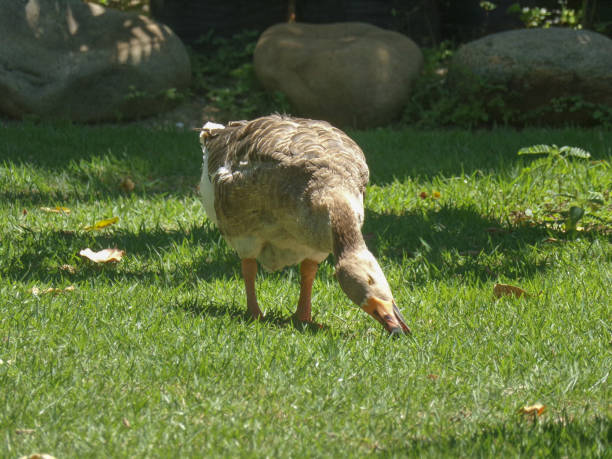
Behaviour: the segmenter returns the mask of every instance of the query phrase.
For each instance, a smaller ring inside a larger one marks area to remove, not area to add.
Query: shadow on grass
[[[42,124],[21,123],[9,126],[0,126],[0,136],[3,140],[0,146],[0,168],[5,163],[10,168],[14,166],[21,167],[26,171],[20,179],[25,182],[20,189],[2,190],[0,198],[9,201],[19,201],[26,205],[46,205],[56,202],[86,201],[118,196],[122,194],[121,181],[127,177],[131,178],[135,187],[132,193],[138,195],[165,193],[187,194],[197,185],[202,163],[202,153],[196,131],[154,130],[130,126],[81,126],[68,123]],[[57,184],[49,186],[37,180],[23,180],[41,173],[57,179]]]
[[[21,206],[27,210],[32,207],[53,207],[57,205],[68,207],[74,203],[84,203],[96,201],[103,201],[108,199],[131,198],[147,199],[154,195],[159,194],[178,197],[195,195],[200,176],[196,175],[187,176],[183,175],[161,176],[150,181],[154,185],[137,185],[135,189],[127,193],[121,189],[121,178],[130,176],[130,173],[114,176],[112,183],[105,182],[98,179],[81,180],[79,187],[87,188],[87,192],[82,192],[73,187],[69,190],[54,189],[50,190],[8,190],[0,191],[0,201],[9,202],[19,202]]]
[[[497,172],[508,171],[525,163],[525,158],[516,155],[520,148],[537,144],[550,144],[579,146],[591,152],[593,159],[604,159],[610,156],[612,139],[612,132],[601,129],[577,129],[572,128],[558,129],[532,128],[520,130],[505,128],[498,128],[490,130],[475,130],[455,129],[421,130],[410,128],[395,130],[387,128],[364,131],[351,131],[350,135],[355,139],[365,153],[370,169],[371,183],[381,185],[398,180],[419,178],[427,180],[437,176],[453,177],[463,174],[470,175],[476,171]]]
[[[133,231],[111,229],[103,233],[94,233],[83,231],[57,231],[39,232],[28,229],[13,242],[15,248],[4,262],[0,273],[12,280],[54,282],[64,280],[81,281],[100,276],[110,281],[124,281],[154,284],[164,277],[176,281],[177,285],[188,281],[201,280],[208,281],[221,278],[230,278],[239,275],[239,258],[223,241],[217,229],[207,223],[182,230],[166,230],[162,228],[144,229]],[[127,252],[121,264],[95,264],[80,258],[77,253],[88,247],[95,251],[107,248],[115,247]],[[169,259],[177,257],[176,251],[188,252],[180,255],[179,263],[169,263],[170,268],[163,264]],[[71,275],[59,268],[63,265],[72,265],[77,268]],[[189,256],[194,251],[200,256]]]
[[[40,124],[23,123],[0,128],[3,141],[0,147],[0,158],[11,163],[29,168],[42,168],[54,174],[67,172],[74,185],[65,190],[20,190],[4,192],[0,199],[19,200],[36,204],[64,200],[119,195],[118,183],[123,176],[131,176],[136,179],[135,193],[183,192],[197,184],[202,159],[197,133],[172,130],[154,130],[131,126],[81,126],[68,123]],[[513,168],[525,160],[516,154],[521,147],[544,143],[563,145],[575,145],[590,151],[594,160],[609,157],[612,132],[586,129],[529,129],[518,132],[511,129],[498,129],[489,131],[439,130],[432,131],[378,129],[350,132],[367,156],[372,183],[382,185],[393,181],[414,178],[429,179],[436,176],[456,176],[464,173],[468,175],[476,171],[499,172]],[[87,191],[87,196],[81,196],[76,185]]]
[[[35,124],[25,122],[6,126],[0,125],[3,141],[0,151],[2,159],[21,165],[30,165],[46,168],[52,171],[62,171],[72,164],[110,155],[129,161],[135,159],[151,166],[151,170],[185,172],[192,170],[193,166],[192,161],[197,160],[199,169],[202,155],[197,132],[168,129],[151,129],[134,126],[103,126],[81,125],[65,122]]]
[[[242,305],[230,304],[220,304],[210,301],[206,302],[199,298],[194,298],[174,306],[198,316],[223,317],[230,317],[235,320],[245,323],[252,323],[254,320],[246,308],[246,298]],[[281,315],[279,311],[272,310],[266,311],[265,316],[261,321],[264,325],[279,329],[293,328],[299,332],[314,335],[328,330],[328,327],[313,323],[302,323],[292,320],[292,317],[285,317]]]
[[[159,227],[134,231],[112,230],[102,233],[62,231],[36,232],[31,230],[15,240],[16,250],[4,261],[2,273],[12,280],[57,281],[67,278],[59,268],[63,264],[76,264],[79,268],[69,279],[76,281],[83,281],[94,276],[102,275],[110,281],[136,281],[154,284],[162,277],[178,284],[200,280],[226,279],[240,277],[240,261],[235,252],[226,245],[217,229],[208,223],[180,229],[167,230]],[[432,275],[449,276],[469,275],[469,279],[488,280],[501,276],[508,278],[529,277],[547,267],[546,257],[534,257],[532,251],[552,235],[561,239],[565,236],[544,227],[520,226],[502,226],[498,221],[484,217],[471,208],[442,207],[425,213],[383,214],[368,211],[364,231],[369,247],[375,255],[399,264],[411,259],[430,267],[429,277],[422,277],[425,283]],[[108,269],[81,260],[78,256],[79,251],[87,247],[97,250],[110,247],[116,247],[126,251],[126,262]],[[320,270],[318,276],[332,277],[327,270]],[[584,233],[583,238],[595,237],[595,234]],[[128,262],[132,256],[136,263]],[[173,260],[167,265],[163,264],[168,260]]]
[[[378,257],[382,256],[399,264],[411,259],[428,266],[427,276],[416,277],[424,283],[434,278],[465,277],[470,280],[488,281],[500,278],[528,278],[549,267],[546,255],[541,250],[552,237],[561,242],[567,239],[567,235],[559,231],[539,226],[503,224],[497,220],[484,217],[475,210],[468,207],[444,207],[424,213],[384,214],[369,211],[366,216],[364,230],[370,250]],[[582,232],[581,237],[588,240],[599,236],[593,232]]]
[[[403,446],[385,448],[384,452],[393,456],[424,456],[444,454],[452,456],[456,455],[472,457],[490,457],[493,451],[495,456],[564,457],[606,457],[605,452],[612,441],[612,425],[604,417],[597,417],[583,422],[570,420],[565,418],[555,421],[533,422],[528,421],[504,424],[482,428],[478,433],[471,436],[462,434],[453,435],[440,438],[407,440]]]

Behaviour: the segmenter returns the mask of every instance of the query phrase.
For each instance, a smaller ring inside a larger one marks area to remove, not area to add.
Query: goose
[[[275,271],[291,265],[300,264],[300,291],[298,303],[293,319],[305,323],[312,322],[311,309],[312,288],[318,266],[331,252],[334,256],[336,277],[341,288],[350,300],[377,320],[391,335],[411,332],[394,300],[389,285],[379,264],[364,242],[361,230],[364,220],[364,192],[369,179],[369,171],[362,150],[348,135],[326,122],[275,114],[247,121],[231,121],[226,126],[208,121],[199,131],[203,154],[203,167],[199,190],[202,203],[208,218],[215,224],[226,241],[241,257],[241,270],[245,286],[247,310],[254,319],[264,318],[257,300],[255,284],[258,261],[267,271]]]

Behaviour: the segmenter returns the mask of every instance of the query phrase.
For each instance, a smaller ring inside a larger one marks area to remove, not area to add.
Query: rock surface
[[[141,15],[125,13],[76,0],[0,0],[0,109],[0,113],[17,118],[32,114],[44,117],[57,117],[82,122],[123,119],[150,115],[171,107],[175,91],[187,87],[190,82],[190,62],[184,46],[169,28]]]
[[[506,90],[492,91],[503,98],[506,109],[524,112],[537,109],[545,123],[554,124],[560,122],[584,122],[595,104],[612,106],[612,40],[593,31],[556,28],[545,29],[525,29],[493,34],[464,45],[454,54],[449,70],[449,82],[459,91],[468,89],[476,80],[489,87],[497,86]]]
[[[261,35],[254,52],[254,66],[257,77],[267,89],[284,92],[298,115],[329,121],[339,126],[368,127],[386,124],[398,116],[407,102],[413,80],[418,76],[423,63],[422,53],[415,43],[404,35],[363,23],[313,24],[289,23],[272,26]]]

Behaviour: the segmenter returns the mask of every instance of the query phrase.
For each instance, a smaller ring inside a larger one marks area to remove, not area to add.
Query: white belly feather
[[[209,176],[208,165],[208,150],[203,145],[203,163],[202,174],[199,186],[199,194],[208,218],[216,225],[217,223],[217,218],[214,205],[215,200],[214,187]]]

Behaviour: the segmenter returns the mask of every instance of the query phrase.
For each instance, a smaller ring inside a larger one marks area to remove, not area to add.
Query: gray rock
[[[19,118],[31,114],[47,117],[58,117],[83,122],[139,117],[156,113],[171,107],[173,93],[188,86],[190,82],[190,62],[183,44],[169,28],[141,15],[126,13],[75,0],[0,0],[0,109],[0,113]]]
[[[419,73],[423,63],[422,53],[415,43],[404,35],[363,23],[313,24],[289,23],[272,26],[261,35],[254,53],[254,66],[257,77],[266,88],[283,92],[299,115],[326,120],[340,126],[369,127],[386,124],[397,117],[408,100],[412,83]]]
[[[526,115],[526,120],[539,121],[550,124],[562,122],[587,122],[595,103],[612,107],[612,40],[593,31],[556,28],[544,29],[525,29],[493,34],[464,45],[454,54],[449,70],[448,78],[451,85],[459,91],[465,91],[466,97],[474,95],[474,84],[482,85],[482,95],[488,97],[501,97],[504,104],[497,116],[502,118],[505,110]]]

